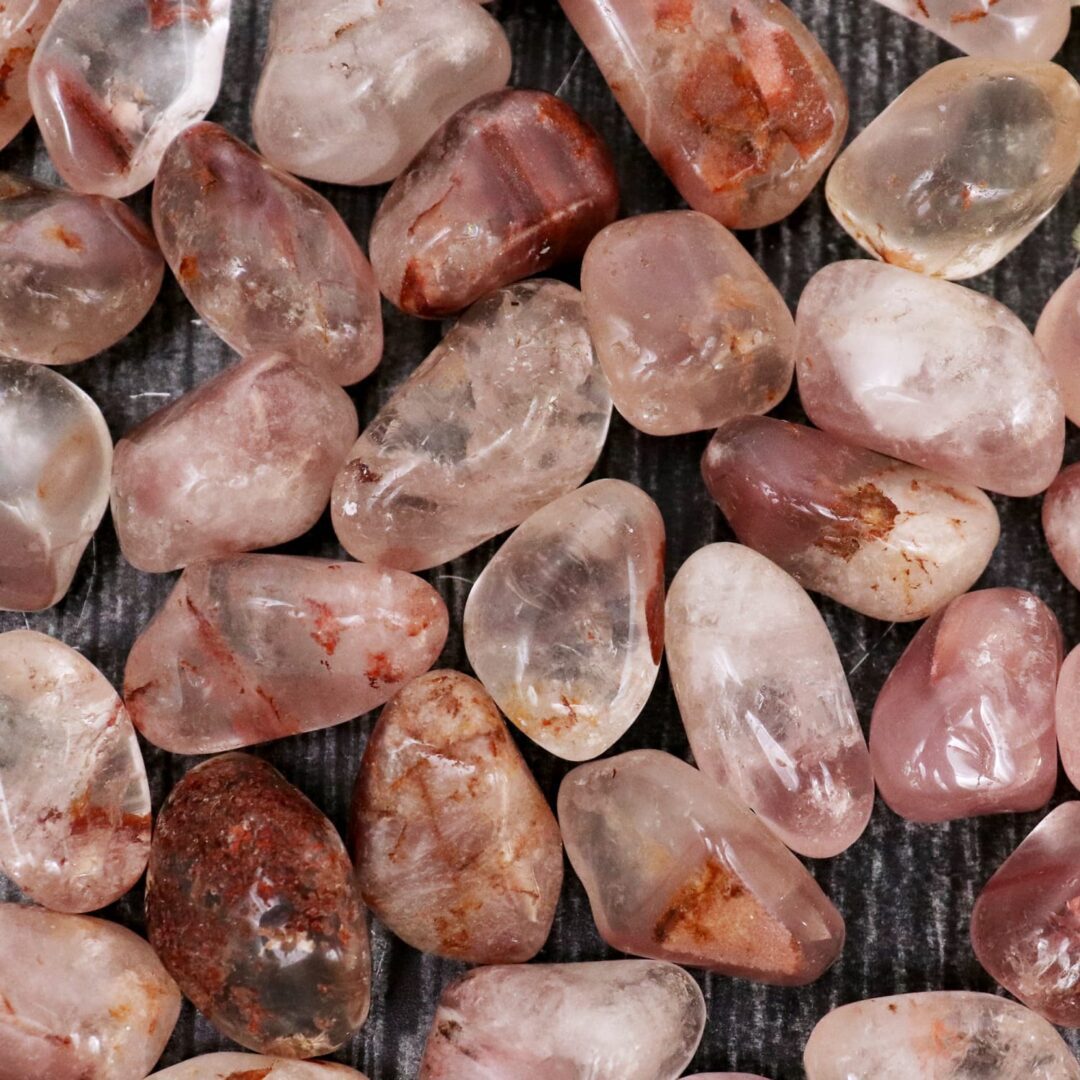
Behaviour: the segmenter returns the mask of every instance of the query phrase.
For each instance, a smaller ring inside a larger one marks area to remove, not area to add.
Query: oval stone
[[[1076,270],[1066,279],[1048,301],[1039,318],[1034,334],[1035,339],[1058,382],[1067,417],[1075,423],[1080,423],[1080,270]]]
[[[1063,469],[1046,492],[1042,506],[1041,517],[1044,534],[1051,554],[1061,571],[1075,587],[1080,588],[1080,463],[1076,463]]]
[[[357,413],[347,394],[319,373],[280,354],[252,357],[232,366],[161,409],[131,431],[117,444],[112,479],[112,515],[124,557],[138,569],[151,572],[175,570],[192,562],[280,544],[300,536],[314,525],[328,504],[333,479],[358,433]]]
[[[1062,664],[1055,697],[1055,712],[1057,736],[1063,768],[1074,787],[1080,788],[1080,646],[1070,652]]]
[[[613,949],[775,985],[794,986],[814,982],[837,959],[844,943],[844,920],[795,856],[750,812],[702,773],[672,755],[655,750],[637,750],[574,768],[562,782],[558,798],[558,817],[570,862],[584,885],[600,935]]]
[[[792,318],[781,295],[733,235],[708,216],[691,210],[639,215],[607,226],[591,243],[582,264],[581,281],[589,326],[601,365],[611,383],[616,408],[635,427],[652,435],[667,435],[714,428],[735,416],[768,412],[787,394],[793,374],[795,337]]]
[[[326,1061],[299,1061],[283,1058],[249,1054],[224,1052],[204,1055],[152,1074],[149,1080],[367,1080],[362,1074],[346,1066]]]
[[[1015,496],[1029,496],[1046,489],[1060,468],[1064,448],[1065,418],[1057,382],[1027,328],[1005,305],[969,289],[890,266],[857,259],[828,265],[811,279],[799,301],[797,359],[800,400],[813,423],[838,437],[983,488]]]
[[[964,279],[986,272],[1018,245],[1056,205],[1080,163],[1080,142],[1071,134],[1080,127],[1080,86],[1065,69],[1050,63],[1018,63],[1004,60],[961,58],[941,64],[922,75],[875,119],[840,155],[827,180],[826,199],[837,220],[864,249],[883,261],[938,277]]]
[[[775,0],[560,0],[561,6],[586,45],[635,130],[689,205],[733,229],[757,228],[785,218],[808,196],[841,146],[848,122],[848,98],[837,72],[815,38],[788,8]]]
[[[0,55],[4,74],[3,91],[0,95],[0,149],[7,145],[22,129],[32,115],[28,86],[29,67],[38,44],[61,0],[6,0],[0,15]]]
[[[580,292],[559,282],[540,279],[498,290],[471,308],[384,405],[353,448],[333,487],[332,512],[335,531],[345,549],[359,560],[413,571],[440,565],[513,527],[554,499],[577,487],[594,467],[603,448],[611,415],[611,395],[589,339]]]
[[[764,417],[745,417],[730,422],[716,432],[703,457],[702,468],[707,488],[724,513],[741,542],[765,555],[794,577],[805,588],[820,592],[866,615],[888,621],[921,620],[972,586],[985,569],[1001,532],[996,511],[982,490],[844,443],[815,429]]]
[[[182,997],[148,943],[127,929],[100,919],[0,903],[0,1003],[0,1080],[143,1080],[168,1043],[180,1011]]]
[[[215,757],[188,772],[172,791],[156,822],[145,898],[149,939],[187,998],[225,1035],[255,1052],[302,1058],[327,1054],[343,1044],[365,1021],[369,1003],[370,963],[366,917],[347,852],[334,827],[315,806],[268,764],[244,753]]]
[[[667,598],[665,639],[668,666],[683,722],[699,769],[750,809],[790,848],[811,858],[832,857],[853,844],[866,828],[873,807],[874,787],[869,755],[841,661],[830,633],[812,600],[793,578],[760,554],[738,544],[712,544],[692,554],[676,574]]]
[[[1054,613],[1035,595],[1015,588],[979,590],[956,598],[921,627],[894,668],[878,696],[873,712],[870,746],[878,788],[885,802],[900,816],[919,822],[936,822],[993,813],[1031,811],[1048,803],[1058,780],[1053,697],[1062,660],[1062,634]]]
[[[81,558],[107,508],[113,449],[109,430],[97,405],[78,387],[51,369],[0,358],[0,462],[0,610],[43,610],[58,602],[67,593]]]
[[[563,880],[562,847],[558,825],[489,695],[475,679],[450,670],[431,672],[412,681],[385,707],[367,743],[356,786],[352,812],[353,851],[363,898],[376,917],[406,943],[421,951],[476,964],[525,962],[535,956],[548,937]]]
[[[53,910],[77,913],[98,910],[123,896],[143,874],[150,851],[151,807],[146,771],[131,721],[118,695],[99,670],[77,652],[56,639],[27,629],[0,634],[0,867],[29,898]]]
[[[543,271],[561,261],[581,257],[593,236],[615,218],[618,210],[618,186],[610,154],[598,135],[564,101],[541,91],[511,89],[486,96],[459,111],[434,136],[390,188],[371,225],[370,254],[383,295],[406,313],[436,319],[458,312],[496,288]]]
[[[478,577],[465,606],[463,625],[465,647],[473,668],[504,714],[532,740],[560,757],[576,761],[590,759],[605,751],[629,728],[647,702],[656,678],[663,649],[664,568],[665,534],[663,520],[654,502],[642,490],[622,481],[606,478],[569,493],[531,516],[511,536]]]
[[[147,740],[176,754],[201,754],[218,752],[343,723],[382,705],[411,679],[427,670],[440,654],[448,632],[448,612],[439,594],[423,580],[408,574],[353,563],[275,555],[250,555],[194,564],[184,571],[164,606],[135,641],[127,661],[124,693],[133,721]]]
[[[511,70],[510,46],[500,24],[471,0],[314,0],[275,0],[271,12],[269,44],[251,118],[258,147],[272,163],[291,173],[327,182],[358,185],[383,183],[397,177],[444,122],[473,99],[506,86]]]

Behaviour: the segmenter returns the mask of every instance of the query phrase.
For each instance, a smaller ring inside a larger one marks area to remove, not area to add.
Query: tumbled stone
[[[812,278],[799,301],[797,359],[800,399],[811,421],[837,437],[990,490],[1027,497],[1046,489],[1060,468],[1064,447],[1065,419],[1057,382],[1028,329],[1005,305],[970,289],[865,259],[830,264]]]
[[[33,110],[52,162],[63,179],[75,190],[121,198],[134,193],[153,180],[165,150],[179,132],[205,116],[218,96],[229,24],[230,0],[64,0],[40,43],[31,66],[29,87]]]
[[[1075,587],[1080,588],[1080,462],[1069,466],[1060,473],[1046,492],[1042,506],[1041,517],[1044,533],[1050,552],[1061,571]]]
[[[95,403],[74,384],[50,369],[0,358],[0,495],[0,610],[41,610],[58,602],[68,591],[82,555],[107,508],[113,445],[104,418]]]
[[[0,1003],[0,1080],[142,1080],[153,1067],[170,1037],[180,1011],[180,993],[149,945],[129,930],[100,919],[0,903]]]
[[[545,270],[563,260],[581,257],[595,233],[615,219],[619,202],[617,182],[610,154],[597,134],[564,101],[541,91],[511,89],[488,95],[463,108],[438,131],[391,187],[372,222],[369,249],[382,294],[406,313],[436,319],[458,312],[494,289]]]
[[[1080,647],[1073,649],[1064,660],[1059,676],[1055,700],[1056,729],[1062,764],[1066,773],[1074,787],[1080,788]]]
[[[837,220],[864,249],[883,261],[935,276],[961,280],[986,272],[1019,244],[1056,205],[1080,163],[1080,142],[1072,136],[1080,125],[1080,86],[1065,69],[1050,63],[1017,63],[1004,60],[961,58],[942,63],[920,77],[875,119],[840,155],[827,180],[826,199]]]
[[[692,208],[705,212],[731,229],[757,228],[785,218],[806,198],[838,151],[848,124],[848,102],[842,82],[818,42],[788,8],[775,0],[559,0],[562,8],[583,40],[639,136]]]
[[[639,750],[577,767],[563,779],[558,796],[558,816],[569,859],[586,889],[599,933],[608,944],[621,951],[777,985],[804,985],[817,979],[837,958],[844,942],[844,921],[804,867],[759,820],[701,772],[669,754],[654,750]]]
[[[608,226],[591,243],[583,261],[581,279],[590,331],[618,411],[638,429],[659,436],[713,428],[738,415],[767,412],[783,398],[790,387],[794,364],[794,330],[791,316],[781,295],[733,235],[708,216],[689,210],[635,216]]]
[[[150,1080],[336,1080],[366,1080],[362,1074],[346,1066],[326,1061],[307,1062],[259,1055],[224,1052],[204,1055],[152,1074]]]
[[[676,574],[667,599],[665,636],[668,668],[696,764],[731,796],[746,804],[788,846],[807,857],[831,857],[848,848],[863,832],[873,808],[874,785],[869,756],[842,664],[830,633],[812,600],[788,574],[755,551],[737,544],[712,544],[692,554]]]
[[[606,750],[629,728],[646,703],[656,678],[663,649],[665,530],[659,510],[645,492],[623,481],[605,478],[564,496],[532,515],[513,533],[474,583],[464,610],[464,642],[471,665],[504,714],[531,739],[559,757],[577,761],[592,758]]]
[[[733,420],[717,431],[701,462],[706,485],[742,543],[769,557],[807,589],[820,592],[866,615],[890,622],[923,619],[972,586],[987,565],[1001,531],[994,506],[979,489],[847,444],[814,429],[760,416]]]
[[[726,1080],[758,1080],[767,1080],[758,1074],[734,1073],[706,1073],[704,1074],[694,1074],[686,1078],[686,1080]]]
[[[275,0],[272,8],[269,45],[252,115],[256,144],[270,161],[291,173],[328,182],[359,185],[383,183],[397,176],[445,121],[475,98],[506,86],[511,70],[510,46],[499,24],[471,0],[322,0]]]
[[[0,148],[6,146],[20,131],[32,115],[28,89],[29,66],[36,48],[58,5],[61,0],[7,0],[0,10]]]
[[[155,182],[153,200],[154,227],[163,251],[186,296],[212,329],[241,354],[281,350],[316,368],[333,381],[346,385],[362,380],[374,369],[382,355],[383,335],[379,293],[370,264],[332,204],[310,188],[270,165],[220,126],[204,122],[187,129],[169,147]]]
[[[137,638],[127,659],[124,693],[132,718],[146,739],[180,755],[214,753],[342,723],[382,705],[406,683],[429,668],[440,654],[448,632],[448,612],[439,594],[424,581],[409,574],[352,563],[277,555],[247,555],[194,564],[184,571],[164,606]]]
[[[1055,292],[1044,308],[1036,326],[1034,337],[1058,382],[1067,417],[1075,423],[1080,423],[1080,269],[1070,275]]]
[[[472,307],[386,403],[360,437],[335,481],[332,502],[333,525],[341,543],[356,559],[415,571],[437,566],[514,527],[555,498],[577,487],[594,467],[603,448],[611,415],[611,393],[592,349],[580,294],[568,285],[539,279],[501,289]]]
[[[145,897],[149,940],[187,998],[225,1035],[255,1052],[302,1058],[328,1054],[344,1043],[366,1018],[369,1002],[370,964],[366,918],[344,843],[322,813],[268,764],[249,755],[235,753],[213,758],[191,770],[174,788],[156,821]]]
[[[623,960],[602,962],[481,968],[470,972],[443,990],[421,1064],[418,1080],[534,1080],[540,1076],[571,1080],[675,1080],[692,1057],[703,1034],[706,1015],[702,993],[690,975],[671,964]]]
[[[1037,596],[1019,589],[997,588],[977,591],[956,598],[921,627],[894,668],[878,696],[873,713],[870,744],[878,790],[892,810],[911,821],[935,822],[995,813],[1030,811],[1047,804],[1058,780],[1054,714],[1055,688],[1062,659],[1063,640],[1056,616]]]
[[[129,717],[116,691],[88,660],[58,640],[28,629],[0,633],[0,868],[29,898],[53,910],[76,913],[97,910],[122,897],[144,872],[150,848],[150,794],[141,752]]]
[[[123,554],[137,569],[153,572],[175,570],[192,562],[285,543],[311,529],[327,506],[334,477],[359,432],[356,411],[346,393],[317,372],[279,353],[252,357],[230,367],[157,412],[123,437],[116,447],[112,485],[112,514]]]
[[[368,741],[357,779],[352,812],[353,851],[363,898],[376,917],[396,935],[420,951],[478,964],[523,962],[532,958],[547,940],[562,884],[562,846],[558,825],[490,697],[476,680],[454,671],[435,671],[411,681],[383,711]]]
[[[115,200],[98,196],[84,196],[0,171],[0,354],[29,362],[57,365],[82,361],[114,345],[138,325],[152,306],[161,286],[165,266],[152,233],[128,207]]]
[[[1080,1080],[1080,1069],[1066,1044],[1048,1023],[1016,1003],[993,995],[960,991],[918,993],[867,1000],[834,1009],[817,1024],[806,1046],[804,1063],[808,1080],[1033,1080]]]
[[[885,6],[911,19],[969,55],[1019,61],[1049,60],[1063,44],[1070,26],[1070,0],[965,0],[878,0]]]

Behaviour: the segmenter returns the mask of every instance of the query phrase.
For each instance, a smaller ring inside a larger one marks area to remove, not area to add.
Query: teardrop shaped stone
[[[331,1053],[365,1022],[369,1004],[370,962],[366,918],[346,849],[330,821],[270,765],[249,755],[233,753],[213,758],[188,772],[174,789],[156,820],[145,899],[149,940],[189,1000],[225,1035],[255,1052],[302,1058]]]
[[[647,702],[658,672],[663,646],[664,568],[665,532],[659,509],[643,491],[621,480],[598,480],[566,495],[533,514],[510,537],[477,579],[466,602],[463,627],[466,651],[474,670],[503,713],[532,740],[560,757],[576,761],[589,759],[605,751],[629,728]]]
[[[561,782],[557,814],[570,861],[586,889],[599,933],[608,944],[621,951],[776,985],[797,986],[815,981],[837,958],[844,943],[844,921],[804,867],[759,820],[701,772],[669,754],[654,750],[638,750],[574,768]]]
[[[353,851],[363,898],[378,919],[406,943],[423,952],[477,964],[525,962],[535,956],[548,937],[562,883],[562,845],[558,825],[490,696],[476,680],[452,670],[430,672],[410,682],[384,709],[368,740],[357,781],[352,812]]]
[[[3,88],[0,94],[0,149],[6,146],[22,129],[32,115],[28,86],[29,67],[38,44],[61,0],[4,0],[4,22],[0,24],[0,58],[2,58]]]
[[[955,279],[971,278],[992,268],[1042,221],[1065,192],[1080,162],[1080,141],[1072,135],[1080,126],[1080,84],[1063,68],[1047,62],[1026,63],[992,59],[958,58],[939,65],[922,75],[858,135],[838,158],[827,180],[826,199],[837,220],[864,249],[883,261],[934,276]]]
[[[203,1055],[152,1074],[149,1080],[367,1080],[362,1074],[346,1066],[326,1061],[297,1061],[284,1058],[250,1054],[223,1052]]]
[[[358,560],[417,571],[449,561],[519,523],[554,499],[576,488],[594,468],[605,443],[611,414],[611,393],[592,349],[580,293],[565,283],[538,279],[501,289],[471,307],[386,403],[360,437],[335,481],[332,502],[333,526],[342,545]]]
[[[195,564],[186,568],[163,607],[135,641],[127,660],[124,694],[134,722],[146,739],[174,753],[203,755],[340,724],[382,705],[411,679],[427,670],[439,655],[449,630],[446,604],[430,585],[411,575],[354,563],[276,555],[248,555]]]
[[[810,858],[834,856],[854,843],[865,829],[873,807],[874,783],[866,745],[844,671],[831,636],[813,601],[793,578],[760,554],[738,544],[712,544],[694,553],[677,572],[667,598],[665,638],[668,668],[697,766],[733,797],[745,804],[790,848]]]
[[[1075,423],[1080,423],[1080,269],[1070,274],[1050,298],[1042,312],[1035,329],[1034,337],[1058,382],[1067,417]]]
[[[805,588],[820,592],[866,615],[890,622],[923,619],[972,586],[984,570],[997,542],[1000,529],[996,511],[983,491],[840,441],[822,431],[765,417],[745,417],[730,422],[716,432],[701,461],[705,483],[741,542],[776,562]]]

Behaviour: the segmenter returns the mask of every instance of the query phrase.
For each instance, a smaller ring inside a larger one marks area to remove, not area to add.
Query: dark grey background
[[[904,823],[879,803],[865,837],[843,856],[811,867],[848,922],[848,943],[840,962],[812,988],[780,990],[715,976],[699,976],[709,1005],[709,1024],[691,1071],[739,1069],[783,1080],[802,1077],[801,1050],[816,1020],[837,1004],[873,996],[932,989],[995,989],[973,956],[967,937],[970,908],[982,884],[1042,815],[1004,816],[929,827]],[[582,112],[605,136],[617,160],[625,215],[681,206],[674,190],[633,134],[554,0],[499,0],[489,8],[503,23],[515,50],[513,84],[556,91]],[[130,337],[98,358],[62,370],[100,403],[115,439],[160,406],[229,364],[230,352],[198,320],[170,277],[153,311]],[[955,54],[948,46],[870,0],[793,0],[792,4],[837,65],[852,99],[852,132],[858,132],[921,72]],[[128,647],[170,590],[175,575],[142,575],[123,562],[108,517],[86,555],[68,598],[50,612],[27,616],[24,622],[81,650],[119,687]],[[416,953],[375,925],[373,1003],[369,1022],[336,1059],[357,1066],[373,1080],[412,1080],[439,991],[463,967]],[[639,434],[617,416],[595,477],[614,476],[639,484],[658,501],[668,527],[668,578],[695,549],[732,534],[704,491],[697,468],[708,434],[662,439]],[[1058,572],[1042,539],[1038,499],[995,498],[1003,524],[1003,538],[980,586],[1009,585],[1033,590],[1059,614],[1070,647],[1080,639],[1080,596]],[[1075,184],[1051,217],[994,271],[970,283],[1007,304],[1032,327],[1045,301],[1077,261],[1069,239],[1080,210]],[[344,832],[352,784],[373,716],[349,724],[268,745],[258,750],[315,801]],[[778,226],[739,236],[794,307],[806,279],[828,262],[860,254],[826,209],[820,187],[802,207]],[[822,599],[864,722],[868,722],[875,694],[915,628],[875,622]],[[270,0],[233,0],[234,15],[221,97],[211,117],[250,141],[249,108],[266,40]],[[352,391],[363,425],[439,339],[440,326],[408,319],[384,304],[388,349],[379,371]],[[582,889],[570,871],[554,927],[541,961],[595,960],[612,956],[595,931]],[[499,545],[495,542],[426,575],[451,607],[452,632],[440,665],[468,669],[460,638],[460,614],[471,583]],[[650,746],[689,756],[666,670],[642,716],[615,751]],[[230,1045],[206,1021],[186,1006],[162,1065]],[[382,189],[322,188],[364,244]],[[0,157],[0,167],[54,178],[33,124]],[[195,762],[144,746],[156,810],[175,781]],[[551,799],[568,766],[519,737],[518,742]],[[342,555],[326,517],[312,533],[281,550],[334,557]],[[102,914],[143,931],[142,886]],[[1075,27],[1061,59],[1074,73],[1080,71],[1080,33]],[[1080,458],[1080,435],[1070,426],[1067,462]],[[23,615],[0,613],[0,631],[24,625]],[[789,399],[780,413],[798,419],[798,403]],[[1063,777],[1055,801],[1075,795]],[[146,215],[149,201],[145,192],[132,202]],[[17,895],[0,877],[0,898]]]

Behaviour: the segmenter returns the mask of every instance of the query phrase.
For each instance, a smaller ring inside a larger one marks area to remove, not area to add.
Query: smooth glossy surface
[[[1080,423],[1080,269],[1070,274],[1050,298],[1042,312],[1035,329],[1034,336],[1058,382],[1067,417],[1075,423]]]
[[[324,1061],[307,1062],[267,1056],[224,1052],[204,1055],[152,1074],[150,1080],[365,1080],[363,1075],[346,1066]]]
[[[1074,787],[1080,788],[1080,646],[1072,650],[1065,659],[1060,671],[1055,700],[1056,729],[1062,765]]]
[[[18,133],[32,116],[28,90],[29,67],[35,50],[58,5],[60,0],[7,0],[0,11],[0,148],[6,146]]]
[[[1045,538],[1051,554],[1061,571],[1075,587],[1080,588],[1080,462],[1064,468],[1046,492],[1042,506],[1041,519]]]

